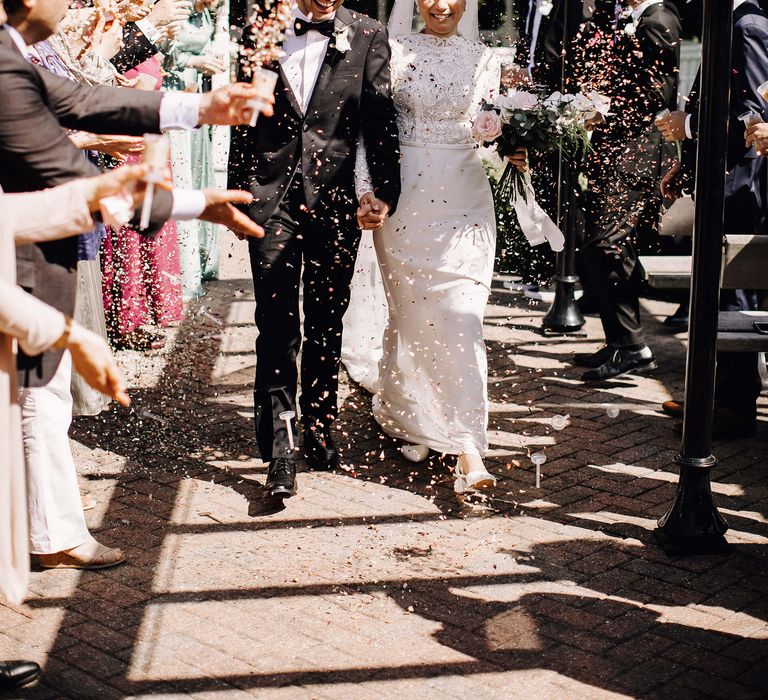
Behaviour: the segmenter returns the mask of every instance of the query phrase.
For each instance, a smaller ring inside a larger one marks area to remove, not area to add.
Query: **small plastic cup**
[[[289,443],[289,447],[291,451],[295,450],[295,444],[291,422],[296,416],[295,412],[288,410],[279,413],[278,417],[285,422]]]
[[[148,228],[154,196],[155,185],[164,182],[167,167],[170,155],[170,144],[167,136],[154,134],[144,134],[145,147],[143,161],[148,167],[144,180],[148,184],[142,208],[140,220],[140,229]]]
[[[659,126],[659,122],[666,117],[670,116],[671,112],[669,109],[665,108],[665,109],[659,112],[655,117],[654,122],[657,127]]]
[[[139,73],[136,79],[135,89],[138,89],[148,91],[154,91],[157,85],[158,79],[148,74],[144,73]]]
[[[259,114],[269,106],[272,97],[278,80],[278,75],[276,72],[263,69],[255,69],[253,75],[251,84],[257,91],[257,97],[249,101],[248,105],[253,111],[250,124],[251,127],[255,126],[257,122]]]
[[[569,421],[570,415],[555,415],[551,420],[551,425],[553,429],[557,431],[561,431],[567,427]]]
[[[613,418],[617,418],[620,413],[619,407],[612,405],[606,405],[606,413],[608,417]]]
[[[530,458],[536,469],[536,489],[540,488],[541,478],[541,467],[547,460],[546,455],[542,452],[537,452],[532,454]]]
[[[749,128],[764,121],[761,115],[753,110],[749,110],[738,117],[740,121],[744,124],[745,129]]]
[[[768,80],[758,87],[758,93],[764,100],[768,102]]]

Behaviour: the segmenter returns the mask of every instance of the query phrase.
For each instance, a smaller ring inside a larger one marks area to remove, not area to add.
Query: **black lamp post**
[[[555,290],[555,298],[551,308],[543,319],[542,328],[545,335],[565,334],[578,332],[585,325],[585,320],[578,307],[575,297],[575,289],[579,280],[575,272],[576,234],[576,213],[574,168],[569,158],[561,152],[559,156],[557,223],[563,232],[565,238],[564,249],[556,255],[556,273],[553,278]],[[569,13],[575,11],[570,1],[562,2],[563,12],[563,23],[561,77],[561,91],[564,95],[567,91],[566,78],[567,52],[572,40]]]
[[[704,0],[703,46],[696,183],[696,204],[690,311],[690,323],[686,370],[685,409],[681,450],[675,461],[680,468],[679,484],[674,502],[669,510],[659,521],[656,533],[666,551],[681,554],[718,550],[728,545],[723,535],[729,527],[715,505],[710,486],[710,471],[718,462],[711,452],[712,419],[714,396],[717,333],[724,219],[724,202],[729,106],[733,3],[729,0]]]

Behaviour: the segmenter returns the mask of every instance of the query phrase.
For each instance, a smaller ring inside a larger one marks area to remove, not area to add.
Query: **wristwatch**
[[[62,350],[67,348],[69,344],[69,340],[73,327],[74,320],[70,317],[65,315],[65,325],[62,334],[52,347],[55,350]]]

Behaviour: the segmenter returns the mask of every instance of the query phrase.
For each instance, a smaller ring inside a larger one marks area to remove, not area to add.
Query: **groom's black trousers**
[[[303,282],[304,343],[301,360],[301,418],[305,427],[316,424],[327,429],[337,416],[338,377],[341,353],[342,319],[349,303],[350,288],[360,236],[355,219],[356,203],[353,192],[329,194],[313,212],[307,211],[301,177],[297,175],[282,203],[264,226],[267,235],[262,239],[250,239],[249,246],[256,301],[255,320],[259,335],[256,342],[255,417],[257,440],[262,459],[267,460],[290,455],[285,421],[278,416],[282,411],[296,411],[297,379],[297,359],[302,342],[301,324],[299,312],[300,288]]]

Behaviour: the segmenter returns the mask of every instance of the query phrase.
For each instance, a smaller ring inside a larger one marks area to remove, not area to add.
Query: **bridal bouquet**
[[[473,136],[477,142],[487,147],[493,147],[502,158],[506,158],[522,147],[541,153],[559,150],[571,155],[588,150],[590,128],[605,120],[610,108],[610,99],[596,92],[580,93],[575,95],[556,92],[549,95],[517,90],[484,102],[473,126]],[[529,171],[524,174],[508,163],[499,183],[500,193],[508,195],[517,215],[521,228],[532,247],[548,241],[554,251],[562,250],[564,242],[563,234],[536,202]]]

